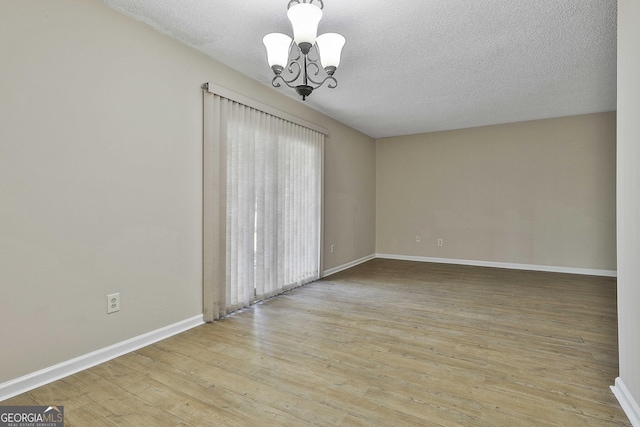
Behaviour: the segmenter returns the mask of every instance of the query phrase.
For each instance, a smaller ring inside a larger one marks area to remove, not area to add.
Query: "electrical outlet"
[[[438,247],[439,246],[443,246],[443,238],[442,240],[441,238],[437,240]]]
[[[330,247],[330,253],[333,254],[334,252],[334,244],[331,244]]]
[[[421,238],[420,236],[416,236],[415,240],[418,244],[419,243],[421,242]]]
[[[120,311],[120,293],[118,292],[119,293],[115,293],[107,295],[107,300],[108,304],[107,309],[107,314],[110,314],[115,312]]]

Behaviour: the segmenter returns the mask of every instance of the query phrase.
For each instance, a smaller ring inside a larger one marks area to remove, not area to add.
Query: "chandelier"
[[[272,81],[273,87],[280,87],[283,82],[287,87],[294,88],[304,101],[313,91],[326,83],[329,88],[335,88],[337,84],[334,74],[339,65],[341,52],[346,39],[338,33],[327,33],[317,36],[317,29],[322,16],[322,10],[324,5],[322,0],[291,0],[288,5],[287,15],[292,24],[294,36],[293,40],[287,35],[280,33],[272,33],[267,35],[262,39],[267,51],[268,62],[275,75]],[[320,75],[321,66],[324,71],[324,77]]]

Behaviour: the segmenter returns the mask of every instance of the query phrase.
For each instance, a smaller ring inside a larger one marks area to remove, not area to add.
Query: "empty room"
[[[0,426],[81,426],[640,426],[640,119],[640,5],[634,0],[447,1],[217,0],[0,0]]]

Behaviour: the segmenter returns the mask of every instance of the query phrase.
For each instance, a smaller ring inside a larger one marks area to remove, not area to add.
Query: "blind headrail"
[[[202,85],[202,89],[207,92],[234,101],[252,108],[277,117],[323,134],[329,137],[329,130],[323,127],[265,104],[217,84],[212,82],[207,82]]]

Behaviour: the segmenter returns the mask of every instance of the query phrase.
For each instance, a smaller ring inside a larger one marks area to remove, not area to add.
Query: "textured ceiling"
[[[335,75],[338,81],[337,89],[320,88],[305,101],[309,106],[375,138],[616,110],[616,0],[407,0],[400,2],[385,0],[324,0],[324,14],[318,33],[338,32],[347,39],[340,66]],[[107,4],[197,49],[244,74],[269,86],[273,75],[267,64],[262,37],[271,32],[292,33],[286,14],[288,0],[104,0]],[[297,98],[292,88],[278,88],[282,92]]]

